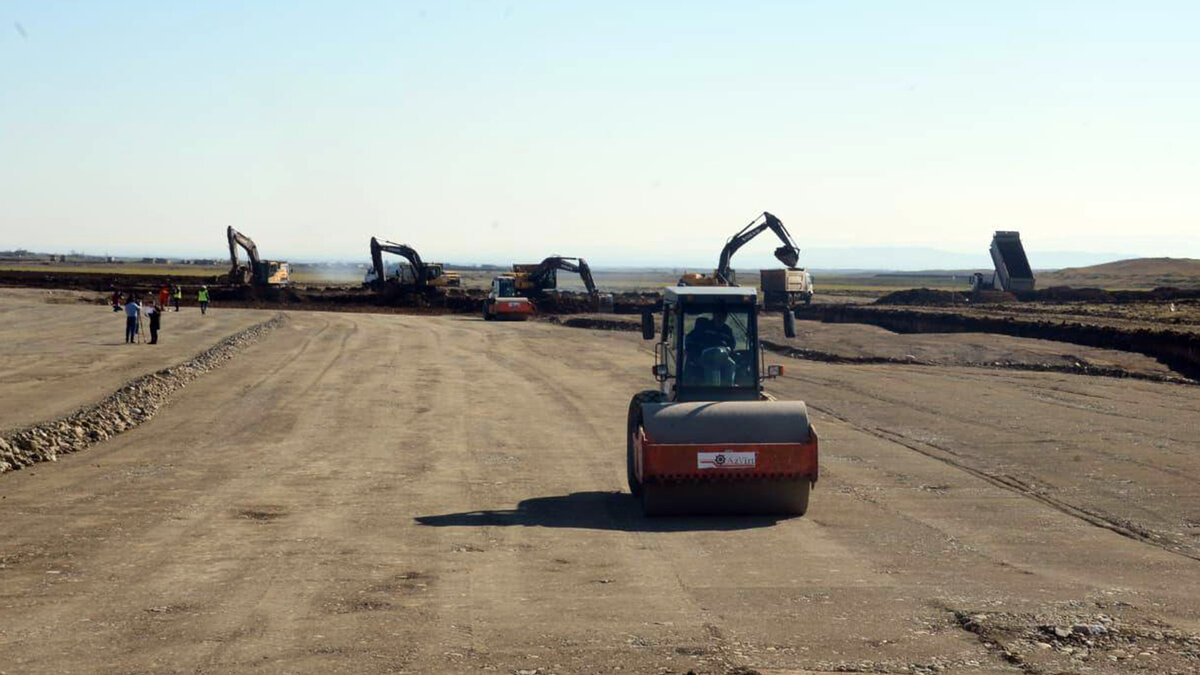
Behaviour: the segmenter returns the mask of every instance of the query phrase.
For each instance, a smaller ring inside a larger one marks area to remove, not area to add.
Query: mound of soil
[[[967,301],[967,294],[960,292],[930,289],[926,288],[906,289],[889,293],[877,299],[874,303],[884,305],[908,305],[937,306],[962,304]]]
[[[1098,304],[1125,304],[1139,302],[1159,302],[1200,299],[1200,289],[1183,289],[1172,287],[1158,287],[1151,290],[1134,290],[1110,291],[1098,288],[1076,288],[1065,286],[1052,286],[1023,295],[1023,299],[1056,302],[1082,302]]]

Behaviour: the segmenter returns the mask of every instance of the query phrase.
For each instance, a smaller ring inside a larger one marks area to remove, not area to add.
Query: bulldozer
[[[812,275],[802,268],[797,268],[800,250],[781,221],[770,212],[764,212],[728,239],[720,254],[718,265],[712,274],[686,273],[679,279],[679,286],[737,286],[736,274],[731,265],[733,255],[744,245],[767,229],[771,229],[781,241],[781,245],[774,250],[775,257],[786,265],[786,269],[762,270],[760,279],[766,307],[770,309],[789,309],[801,303],[807,304],[811,303],[813,292]]]
[[[642,314],[643,339],[657,340],[652,372],[660,388],[642,391],[631,398],[627,416],[627,475],[630,494],[640,500],[645,515],[768,514],[799,516],[807,511],[811,489],[818,479],[818,439],[803,401],[777,401],[764,391],[763,382],[782,374],[783,366],[765,364],[758,332],[760,312],[754,288],[727,287],[669,287],[664,290],[661,325],[657,328],[653,313]],[[795,337],[795,316],[790,312],[782,312],[786,336]]]
[[[229,283],[233,285],[278,286],[290,283],[290,264],[286,262],[260,259],[256,245],[253,240],[229,226],[227,232],[231,263],[231,269],[228,276]],[[249,260],[247,265],[239,264],[238,247],[245,250]]]
[[[369,285],[382,292],[391,284],[403,287],[415,287],[421,289],[455,287],[461,286],[461,278],[457,272],[445,271],[443,263],[425,263],[415,249],[409,246],[372,237],[370,241],[370,249],[372,265],[364,280],[364,285]],[[388,274],[385,269],[382,256],[385,251],[405,258],[411,267],[411,271],[405,268],[398,268],[394,274]]]

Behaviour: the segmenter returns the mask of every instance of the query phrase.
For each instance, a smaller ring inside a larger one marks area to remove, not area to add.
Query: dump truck
[[[760,287],[763,293],[764,307],[768,310],[789,309],[801,304],[811,304],[814,291],[811,274],[802,268],[790,268],[782,269],[774,268],[760,270]]]
[[[482,317],[486,320],[515,320],[522,321],[527,319],[534,314],[533,304],[529,299],[518,292],[516,285],[517,278],[511,274],[505,274],[493,278],[488,296],[482,304]]]
[[[266,260],[260,258],[257,247],[253,240],[230,226],[227,229],[227,237],[230,254],[231,269],[228,275],[229,283],[233,285],[278,286],[290,283],[290,264],[282,261]],[[249,263],[244,265],[239,262],[238,247],[245,250]]]
[[[756,514],[802,515],[807,511],[811,489],[818,479],[818,439],[803,401],[777,401],[763,390],[764,381],[782,374],[782,366],[765,364],[758,331],[760,314],[755,289],[736,287],[670,287],[664,290],[661,322],[656,326],[653,313],[642,314],[642,334],[646,340],[658,339],[652,373],[660,387],[635,394],[628,407],[626,467],[630,493],[640,501],[645,515]],[[795,337],[795,316],[786,310],[782,314],[786,336]]]
[[[1035,284],[1035,277],[1017,231],[995,231],[989,251],[996,270],[990,278],[981,273],[974,273],[970,279],[972,291],[979,292],[989,290],[998,290],[1012,293],[1033,292]]]

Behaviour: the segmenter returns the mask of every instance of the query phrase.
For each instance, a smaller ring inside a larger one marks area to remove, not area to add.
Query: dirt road
[[[0,478],[0,672],[726,672],[742,666],[769,672],[849,668],[890,672],[1197,672],[1200,664],[1200,534],[1199,387],[946,367],[852,366],[792,361],[772,392],[809,401],[821,434],[823,471],[808,516],[800,519],[643,519],[624,493],[624,415],[629,396],[649,384],[650,349],[634,335],[557,327],[543,323],[494,324],[467,317],[294,313],[284,325],[221,369],[195,381],[152,421],[88,451]]]

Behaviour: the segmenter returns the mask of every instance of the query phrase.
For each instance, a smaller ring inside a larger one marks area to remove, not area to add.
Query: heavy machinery
[[[512,274],[506,274],[495,277],[492,281],[491,289],[482,306],[482,315],[485,320],[526,320],[532,315],[534,310],[532,302],[517,291],[516,284],[516,277]]]
[[[975,292],[994,290],[1016,293],[1034,291],[1035,278],[1017,231],[995,231],[989,251],[995,267],[995,271],[990,279],[979,273],[973,274],[970,280],[971,290]]]
[[[627,422],[627,474],[631,494],[640,499],[646,515],[736,513],[805,514],[811,488],[818,478],[818,440],[802,401],[777,401],[763,391],[763,381],[782,374],[782,366],[765,366],[758,334],[759,311],[755,289],[735,287],[670,287],[664,291],[661,328],[657,329],[652,313],[643,314],[642,329],[644,339],[658,339],[652,373],[661,386],[636,394],[629,404]],[[785,335],[795,335],[794,314],[783,311]]]
[[[235,285],[251,285],[264,286],[287,285],[290,280],[290,264],[285,262],[260,259],[255,242],[229,225],[227,232],[231,263],[229,282]],[[239,246],[245,250],[249,259],[247,265],[240,265],[238,251]]]
[[[763,292],[764,307],[769,310],[780,309],[788,309],[801,304],[811,304],[814,291],[813,283],[811,274],[802,268],[786,268],[784,269],[766,269],[760,270],[760,286]]]
[[[516,292],[527,297],[534,298],[557,288],[557,272],[560,270],[579,274],[595,310],[603,312],[612,312],[613,295],[599,292],[589,266],[584,259],[554,255],[546,258],[538,264],[513,264],[513,276]]]
[[[445,271],[443,263],[427,263],[423,261],[417,251],[409,246],[372,237],[370,243],[372,268],[363,282],[372,284],[378,291],[383,291],[390,281],[402,286],[414,286],[418,288],[430,288],[457,287],[461,285],[461,279],[459,273]],[[395,274],[390,275],[386,273],[382,256],[384,252],[402,256],[411,264],[411,274],[402,268],[395,269]]]
[[[696,273],[686,273],[679,280],[679,286],[737,286],[736,277],[731,265],[732,256],[744,245],[767,229],[771,229],[781,241],[781,245],[774,250],[775,257],[785,264],[787,268],[783,270],[762,270],[762,288],[768,309],[790,308],[801,302],[810,303],[812,296],[812,278],[810,273],[796,266],[799,260],[799,251],[790,234],[779,219],[769,212],[764,212],[732,236],[721,251],[718,266],[711,275]]]

